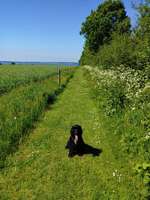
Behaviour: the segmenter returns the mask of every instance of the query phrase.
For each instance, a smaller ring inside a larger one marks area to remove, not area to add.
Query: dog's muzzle
[[[78,140],[78,136],[76,134],[75,136],[74,143],[77,144]]]

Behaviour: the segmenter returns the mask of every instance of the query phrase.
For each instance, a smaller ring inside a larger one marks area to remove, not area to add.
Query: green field
[[[0,85],[2,89],[6,89],[4,94],[0,98],[0,164],[1,168],[7,155],[17,150],[18,145],[28,132],[33,126],[35,121],[37,121],[39,117],[43,112],[45,108],[55,100],[57,95],[62,91],[65,85],[69,79],[72,75],[75,68],[71,68],[61,67],[61,82],[62,86],[59,89],[58,82],[57,67],[54,68],[42,66],[33,67],[27,66],[28,67],[22,66],[5,66],[0,69],[3,76],[3,80],[6,80]]]
[[[38,82],[48,78],[54,74],[58,73],[57,72],[57,70],[56,66],[40,65],[1,65],[0,68],[0,95],[1,95],[11,90],[12,89],[21,85],[23,85],[34,82]]]
[[[134,199],[139,200],[144,199],[142,193],[145,187],[141,178],[136,175],[133,169],[135,163],[130,160],[130,155],[123,153],[120,149],[118,138],[112,133],[112,129],[107,118],[104,117],[103,111],[100,112],[95,101],[91,95],[90,82],[84,77],[83,69],[80,69],[75,72],[74,78],[70,82],[64,92],[58,97],[57,102],[52,105],[46,112],[30,133],[29,137],[25,139],[24,143],[21,143],[17,152],[13,155],[8,156],[5,164],[5,168],[1,171],[0,180],[0,199],[4,200],[7,199],[32,199],[67,200],[73,199],[82,200],[105,200],[109,199],[114,200],[121,200]],[[90,155],[85,155],[81,157],[76,156],[70,160],[67,156],[67,152],[65,149],[65,145],[68,138],[71,126],[76,123],[82,125],[84,139],[86,143],[91,145],[94,147],[102,149],[102,152],[99,157],[93,157]]]

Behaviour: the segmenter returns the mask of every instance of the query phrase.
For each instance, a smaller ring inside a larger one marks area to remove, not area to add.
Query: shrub
[[[114,34],[113,38],[114,38],[110,44],[105,44],[99,51],[97,55],[97,66],[102,65],[105,69],[109,69],[113,67],[124,65],[126,67],[135,68],[136,64],[136,59],[133,53],[134,51],[134,44],[132,41],[131,37],[128,35],[127,34],[121,35]]]
[[[100,110],[103,110],[106,116],[122,115],[122,120],[117,123],[117,125],[120,124],[118,129],[117,126],[115,131],[117,134],[121,134],[120,140],[122,147],[126,152],[135,154],[139,155],[143,159],[149,160],[150,151],[148,147],[150,144],[150,140],[149,136],[150,130],[150,125],[149,127],[150,121],[149,107],[150,97],[150,87],[148,81],[148,77],[141,72],[136,70],[126,69],[120,68],[123,70],[100,70],[97,68],[93,68],[85,65],[86,72],[88,78],[91,83],[92,91],[94,98],[97,100]]]
[[[88,80],[91,86],[91,93],[97,103],[98,107],[101,113],[103,111],[104,124],[107,128],[113,139],[112,143],[117,140],[118,149],[133,159],[134,165],[140,162],[142,166],[141,172],[139,172],[142,176],[145,187],[144,191],[141,191],[141,195],[145,197],[149,197],[149,190],[150,178],[148,168],[145,169],[145,163],[149,163],[150,159],[150,111],[150,86],[149,79],[147,74],[145,74],[146,71],[125,68],[122,66],[117,69],[105,70],[99,69],[96,67],[85,66],[85,73]],[[118,152],[119,151],[115,152],[116,157],[118,157]]]

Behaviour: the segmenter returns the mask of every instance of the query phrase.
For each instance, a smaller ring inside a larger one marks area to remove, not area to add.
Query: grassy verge
[[[3,167],[4,161],[7,155],[16,151],[18,145],[24,137],[28,132],[30,128],[32,128],[34,123],[39,117],[42,113],[48,104],[51,104],[55,100],[57,95],[61,92],[71,76],[72,76],[73,71],[68,70],[63,71],[62,83],[62,87],[58,89],[57,76],[53,76],[46,80],[40,82],[30,84],[26,86],[21,86],[13,90],[7,95],[3,95],[0,99],[0,166]]]

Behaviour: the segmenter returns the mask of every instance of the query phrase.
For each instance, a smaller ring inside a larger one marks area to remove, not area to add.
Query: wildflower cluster
[[[86,66],[84,67],[90,76],[90,78],[92,82],[95,94],[95,96],[100,103],[100,107],[104,109],[106,114],[107,115],[111,115],[117,112],[121,111],[122,107],[123,109],[125,105],[125,101],[127,101],[127,99],[125,95],[125,89],[124,84],[125,86],[125,81],[122,79],[120,77],[114,70],[99,70],[97,67],[93,68],[89,66]]]
[[[113,95],[112,99],[117,101],[116,103],[118,103],[118,99],[113,99],[113,97],[117,97],[120,98],[120,101],[126,100],[125,101],[121,103],[128,103],[128,107],[129,105],[134,110],[134,106],[137,101],[137,100],[141,99],[141,96],[146,95],[144,96],[149,95],[150,91],[150,84],[148,81],[148,75],[140,70],[130,69],[132,68],[127,69],[122,65],[118,67],[118,68],[106,70],[101,70],[97,67],[84,66],[90,76],[92,81],[94,81],[94,88],[100,91],[101,90],[106,92],[110,94],[110,90],[111,91],[113,92],[112,96]],[[125,104],[121,106],[124,108]],[[115,103],[113,100],[112,103]],[[116,94],[117,92],[117,96],[115,96]]]
[[[85,74],[91,86],[91,91],[93,98],[95,98],[100,110],[102,110],[112,127],[111,134],[117,135],[120,139],[119,138],[118,144],[121,150],[125,153],[129,154],[135,158],[140,159],[140,163],[149,163],[150,159],[150,96],[150,84],[148,74],[146,71],[131,69],[124,68],[124,66],[119,66],[119,68],[104,70],[101,66],[101,69],[97,67],[84,66]],[[148,184],[150,181],[150,177],[146,176],[147,171],[145,169],[143,177],[146,177]],[[116,172],[114,171],[112,176],[116,177]]]
[[[117,169],[115,169],[112,174],[114,178],[115,177],[116,177],[118,182],[120,183],[122,178],[122,174],[120,173],[119,172]]]

